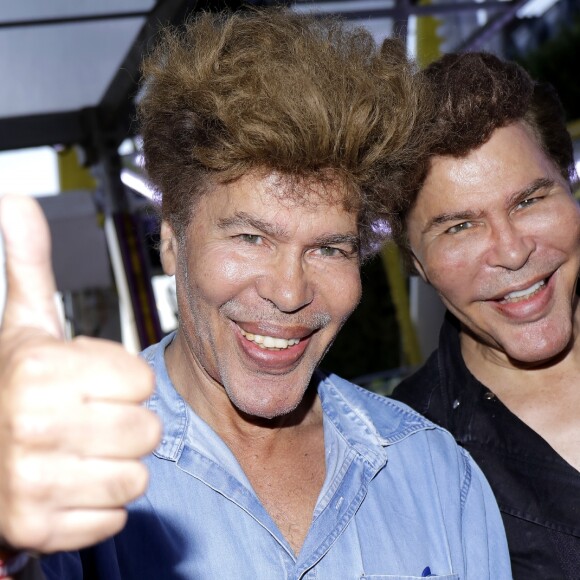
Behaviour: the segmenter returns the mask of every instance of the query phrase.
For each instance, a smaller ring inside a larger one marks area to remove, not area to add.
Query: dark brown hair
[[[551,86],[535,82],[523,68],[514,62],[504,61],[488,52],[446,54],[419,74],[428,81],[434,106],[432,118],[424,128],[425,136],[431,141],[428,157],[418,158],[416,166],[409,178],[408,194],[392,219],[393,232],[396,240],[403,248],[407,248],[405,220],[416,200],[427,174],[430,159],[435,156],[463,157],[487,142],[496,129],[518,122],[524,123],[532,132],[541,148],[552,161],[566,181],[571,184],[575,177],[573,146],[565,124],[563,109],[555,91]]]
[[[138,106],[147,172],[162,201],[162,215],[181,237],[198,197],[211,190],[211,184],[233,180],[253,171],[275,171],[294,180],[322,182],[338,181],[346,186],[346,198],[340,200],[348,210],[358,211],[362,254],[371,252],[389,231],[376,226],[392,207],[391,199],[401,197],[402,177],[416,155],[409,138],[418,118],[420,82],[406,57],[403,44],[389,39],[379,48],[368,31],[350,28],[337,20],[295,14],[278,8],[233,13],[202,13],[179,29],[166,29],[157,47],[143,63],[143,96]]]

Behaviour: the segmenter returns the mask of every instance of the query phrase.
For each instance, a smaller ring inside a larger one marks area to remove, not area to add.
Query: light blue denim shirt
[[[164,352],[171,336],[142,353],[157,372],[157,391],[148,404],[164,421],[164,437],[157,451],[146,460],[152,476],[147,494],[130,506],[128,526],[117,537],[80,554],[61,554],[42,561],[47,577],[61,580],[98,578],[104,580],[216,579],[271,580],[312,579],[320,580],[441,578],[506,580],[511,578],[508,551],[500,515],[486,480],[468,454],[456,445],[451,436],[405,406],[358,387],[334,375],[319,375],[318,391],[323,407],[327,474],[314,511],[312,523],[300,553],[296,556],[256,495],[234,456],[213,430],[197,416],[174,389],[165,367]]]

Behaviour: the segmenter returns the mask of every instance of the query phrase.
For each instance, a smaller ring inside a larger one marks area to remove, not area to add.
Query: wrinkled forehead
[[[356,215],[359,210],[360,196],[353,186],[342,176],[335,171],[321,171],[314,174],[287,174],[265,169],[256,170],[233,179],[222,179],[218,176],[214,177],[208,184],[203,195],[210,200],[221,195],[225,188],[230,204],[251,197],[258,199],[264,204],[275,203],[289,210],[300,209],[311,211],[325,211],[332,208]]]
[[[354,187],[349,187],[348,181],[335,172],[318,172],[314,175],[293,175],[267,170],[256,170],[237,176],[213,174],[206,177],[194,200],[190,204],[183,222],[176,220],[171,225],[178,238],[183,240],[186,231],[195,225],[200,220],[218,221],[229,214],[241,211],[263,216],[281,211],[286,214],[286,218],[294,221],[301,215],[312,214],[329,215],[343,215],[358,232],[360,228],[360,196]]]
[[[263,183],[263,195],[273,198],[290,208],[297,207],[308,209],[335,207],[349,212],[356,211],[358,204],[357,196],[346,179],[335,171],[328,170],[306,175],[296,174],[292,175],[271,171],[263,170],[247,176],[259,180]]]

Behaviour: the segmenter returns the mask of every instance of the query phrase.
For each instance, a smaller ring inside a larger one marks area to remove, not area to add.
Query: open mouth
[[[287,339],[263,335],[254,334],[247,332],[240,328],[241,334],[248,340],[256,344],[261,348],[267,350],[284,350],[299,343],[301,339],[295,338]]]
[[[545,286],[549,278],[545,278],[525,289],[520,290],[512,292],[504,296],[501,300],[501,302],[515,303],[520,301],[529,299],[542,290]]]

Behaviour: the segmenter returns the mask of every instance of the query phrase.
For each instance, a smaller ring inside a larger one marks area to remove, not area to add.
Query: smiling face
[[[310,194],[310,203],[281,201],[280,188],[289,185],[272,173],[267,176],[247,175],[232,183],[218,185],[200,200],[182,242],[177,242],[166,222],[162,227],[162,259],[166,273],[176,275],[180,325],[176,342],[179,364],[187,366],[191,376],[187,388],[201,390],[205,397],[226,406],[231,404],[250,416],[270,418],[287,414],[297,407],[303,397],[315,367],[360,299],[357,214],[345,211],[338,205],[321,203]]]
[[[509,364],[541,363],[559,355],[567,348],[572,338],[576,305],[575,290],[580,264],[580,212],[567,183],[537,144],[528,128],[518,123],[494,131],[489,141],[463,158],[435,157],[427,178],[407,221],[408,235],[416,267],[423,278],[435,287],[447,307],[469,332],[462,332],[462,349],[474,347]]]

